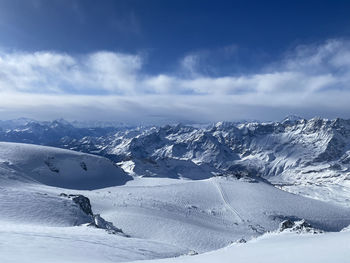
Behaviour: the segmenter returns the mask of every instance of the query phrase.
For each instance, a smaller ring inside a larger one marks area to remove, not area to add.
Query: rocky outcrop
[[[93,214],[93,222],[90,224],[88,225],[98,228],[106,230],[109,234],[119,234],[128,237],[128,235],[124,234],[122,230],[114,226],[113,223],[109,222],[102,218],[99,214],[95,214],[94,216]]]
[[[306,220],[293,221],[289,219],[288,219],[281,222],[279,227],[278,232],[288,232],[303,233],[307,233],[316,234],[323,233],[323,231],[315,228],[310,224],[305,221]]]
[[[71,199],[86,215],[90,216],[91,220],[92,221],[86,225],[106,230],[109,234],[117,234],[122,235],[126,237],[128,237],[128,235],[124,234],[122,230],[114,226],[113,223],[107,221],[100,216],[100,214],[93,214],[91,204],[89,198],[85,197],[84,195],[76,194],[69,194],[61,193],[60,196],[62,197]]]
[[[68,195],[64,193],[61,193],[60,196],[65,197],[66,197],[73,200],[73,202],[77,204],[84,213],[88,215],[93,216],[93,213],[91,207],[90,200],[86,197],[82,195],[78,195],[70,194]]]

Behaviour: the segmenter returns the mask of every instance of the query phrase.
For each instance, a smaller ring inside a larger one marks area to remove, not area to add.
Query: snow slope
[[[24,144],[0,142],[0,168],[1,180],[4,176],[8,176],[10,169],[13,179],[23,180],[23,179],[35,181],[47,185],[66,188],[77,189],[94,189],[116,185],[121,185],[132,179],[120,168],[115,165],[108,159],[92,155],[75,152],[56,148]]]
[[[89,222],[90,218],[85,214],[81,210],[72,200],[65,198],[59,197],[60,192],[53,194],[48,193],[46,185],[74,189],[93,189],[103,187],[123,184],[131,178],[109,160],[101,157],[64,150],[55,148],[25,144],[9,143],[0,142],[0,198],[1,220],[11,222],[61,226],[71,226]]]
[[[350,224],[350,210],[282,191],[261,180],[241,179],[215,177],[207,180],[174,180],[162,181],[161,185],[157,184],[158,178],[144,178],[131,181],[124,186],[102,189],[88,194],[96,211],[130,235],[172,244],[200,252],[212,250],[225,246],[241,238],[250,239],[266,232],[277,229],[280,222],[288,218],[295,220],[300,219],[305,219],[314,226],[329,231],[337,231]],[[155,181],[153,187],[150,183],[142,184],[146,181]]]
[[[86,263],[93,262],[122,262],[147,259],[174,257],[187,252],[173,246],[151,241],[132,238],[127,238],[116,235],[109,235],[105,232],[98,229],[83,227],[51,227],[5,224],[0,224],[0,262],[4,263],[31,262],[72,263],[77,263],[82,262]]]
[[[115,166],[108,160],[101,157],[48,147],[10,143],[0,143],[0,262],[90,262],[106,261],[119,262],[132,260],[171,257],[185,254],[189,251],[172,245],[148,240],[127,237],[117,234],[109,234],[105,230],[86,226],[93,221],[91,215],[85,213],[79,205],[61,193],[72,191],[76,195],[79,191],[72,188],[94,189],[98,187],[119,185],[130,179],[120,168]],[[45,162],[50,159],[50,166]],[[94,192],[88,189],[87,193]],[[81,166],[82,161],[85,165]]]
[[[295,220],[304,219],[315,227],[328,231],[338,231],[350,224],[350,209],[296,195],[280,190],[261,178],[243,176],[239,179],[233,176],[220,176],[207,179],[195,180],[160,178],[137,178],[132,180],[120,169],[104,158],[75,152],[48,147],[10,143],[0,143],[0,262],[21,262],[25,256],[26,262],[48,261],[53,262],[118,262],[142,259],[150,259],[179,256],[187,254],[192,250],[200,253],[222,248],[242,238],[250,240],[267,232],[277,229],[281,221],[288,219]],[[110,235],[102,229],[90,228],[81,224],[88,223],[90,219],[72,200],[60,195],[61,193],[72,194],[82,194],[90,199],[93,211],[123,230],[130,238],[117,235]]]
[[[300,235],[293,233],[289,233],[277,234],[273,233],[262,236],[253,241],[243,244],[236,244],[216,251],[203,254],[196,256],[185,256],[177,258],[159,260],[143,261],[141,263],[175,263],[179,262],[184,263],[204,263],[211,262],[229,263],[233,262],[238,263],[249,263],[253,262],[266,263],[293,263],[297,262],[320,263],[345,263],[349,262],[350,254],[350,231],[345,232],[320,234],[315,235],[309,234]]]
[[[57,194],[51,194],[39,189],[41,188],[21,186],[19,184],[15,187],[1,187],[0,192],[0,205],[1,217],[0,222],[5,223],[25,224],[51,226],[74,226],[91,222],[91,218],[82,211],[72,200],[60,198]]]

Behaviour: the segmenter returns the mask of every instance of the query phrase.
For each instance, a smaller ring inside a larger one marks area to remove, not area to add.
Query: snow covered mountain
[[[104,152],[119,158],[123,155],[122,167],[133,167],[132,171],[139,175],[146,176],[186,177],[193,179],[193,168],[184,173],[181,167],[190,167],[194,164],[200,174],[204,177],[209,177],[216,174],[240,176],[244,175],[253,176],[260,176],[285,189],[313,197],[349,205],[350,181],[350,121],[340,119],[328,120],[315,118],[310,120],[299,119],[287,120],[275,123],[247,123],[243,124],[219,123],[206,129],[200,129],[178,125],[151,129],[131,138],[119,137],[111,144],[105,148]],[[206,174],[200,170],[207,170]]]
[[[234,123],[222,122],[204,127],[194,127],[182,125],[154,127],[128,128],[124,127],[114,128],[78,128],[62,120],[44,123],[29,121],[23,124],[23,120],[15,127],[4,127],[0,132],[0,140],[4,141],[23,142],[54,146],[104,156],[119,164],[127,172],[133,176],[202,179],[209,178],[214,175],[259,176],[286,190],[304,195],[345,205],[349,205],[350,181],[350,121],[341,119],[329,120],[317,118],[306,120],[296,116],[289,116],[281,122],[261,123]]]
[[[7,123],[0,133],[3,139],[60,146],[65,149],[29,144],[0,142],[0,243],[8,244],[0,251],[0,262],[23,262],[29,256],[31,262],[40,261],[61,262],[115,262],[172,257],[207,252],[233,244],[232,253],[238,249],[235,245],[276,232],[282,222],[299,222],[303,220],[319,231],[339,231],[350,225],[349,194],[349,152],[350,122],[345,120],[333,120],[289,118],[279,123],[219,123],[205,127],[194,127],[181,125],[143,128],[77,128],[66,122],[38,123],[32,121],[12,127]],[[275,244],[273,235],[265,244]],[[345,240],[349,235],[345,233],[338,236]],[[329,242],[324,237],[315,243]],[[282,190],[302,194],[296,195]],[[278,236],[276,240],[286,242]]]
[[[286,219],[295,221],[303,219],[317,228],[327,231],[339,231],[350,224],[350,210],[282,191],[260,178],[213,177],[205,180],[185,180],[150,178],[137,178],[133,180],[118,167],[105,158],[49,147],[12,143],[0,143],[0,174],[1,186],[0,190],[1,226],[13,227],[18,224],[24,236],[34,226],[38,234],[54,238],[61,235],[58,227],[66,234],[65,227],[77,227],[68,238],[72,239],[81,238],[81,233],[87,231],[95,238],[101,239],[100,233],[86,228],[85,224],[92,223],[92,212],[69,196],[84,196],[90,199],[92,211],[100,215],[135,240],[117,236],[116,239],[124,238],[130,246],[145,246],[149,240],[155,241],[147,248],[152,252],[147,258],[162,257],[185,254],[190,251],[203,252],[224,247],[242,238],[249,240],[266,232],[276,230],[281,222]],[[138,259],[143,258],[137,253],[131,253],[128,257]],[[6,232],[5,237],[13,239],[13,234]],[[116,247],[121,250],[126,248],[115,243]],[[42,226],[55,227],[50,235],[50,229]],[[164,253],[153,254],[164,249]]]

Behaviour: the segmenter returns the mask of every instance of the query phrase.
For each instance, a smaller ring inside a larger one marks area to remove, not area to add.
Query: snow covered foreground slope
[[[215,177],[203,180],[186,180],[155,178],[136,178],[121,185],[112,180],[109,186],[105,176],[128,177],[117,169],[115,173],[106,176],[105,171],[109,171],[99,157],[39,146],[2,143],[0,153],[0,207],[1,211],[0,228],[0,245],[0,262],[23,262],[23,256],[29,262],[46,261],[55,262],[117,262],[178,256],[186,254],[191,250],[198,252],[205,252],[223,247],[242,238],[249,240],[268,231],[277,229],[280,222],[287,218],[293,220],[304,219],[316,227],[330,231],[338,231],[350,224],[350,210],[322,202],[295,195],[279,190],[263,180],[249,177],[236,178]],[[82,194],[90,199],[93,211],[123,230],[130,238],[117,235],[110,235],[100,229],[80,226],[90,220],[70,199],[60,196],[61,193],[72,194]],[[73,190],[80,180],[84,181],[86,169],[80,165],[82,160],[86,163],[87,172],[94,162],[102,164],[89,179],[102,180],[107,188],[95,189],[90,185]],[[65,189],[58,179],[62,171]],[[75,166],[72,173],[65,165]],[[52,161],[52,166],[47,164],[47,155]],[[53,254],[61,257],[52,259]],[[20,250],[24,253],[13,253]]]
[[[311,234],[300,235],[292,233],[282,234],[268,234],[248,243],[242,244],[236,244],[216,251],[203,254],[197,256],[173,258],[169,259],[145,261],[137,262],[142,263],[206,263],[218,262],[223,263],[250,263],[254,262],[265,263],[294,263],[298,262],[317,263],[348,263],[350,256],[350,232],[346,231],[338,233],[329,233],[317,235],[309,235]]]
[[[96,156],[48,147],[0,142],[0,262],[99,262],[108,261],[119,262],[146,259],[172,257],[184,254],[189,251],[171,245],[149,240],[126,237],[117,233],[112,234],[96,227],[90,226],[93,222],[93,216],[85,212],[82,207],[62,193],[67,193],[73,188],[94,189],[98,186],[112,186],[124,183],[130,179],[121,169],[113,165],[109,160]],[[76,195],[80,190],[71,190]],[[55,186],[64,186],[68,188],[59,188]],[[86,164],[81,167],[81,161]],[[50,164],[46,164],[49,158]]]
[[[328,231],[338,231],[350,224],[350,210],[282,191],[262,181],[243,180],[219,178],[193,181],[163,179],[162,184],[156,183],[161,179],[141,179],[133,181],[124,186],[113,188],[102,189],[89,195],[97,211],[110,221],[131,235],[173,244],[199,252],[204,252],[226,246],[242,238],[249,240],[266,232],[277,229],[282,221],[286,219],[297,220],[304,219],[316,227]],[[154,181],[154,185],[143,186],[145,181]]]

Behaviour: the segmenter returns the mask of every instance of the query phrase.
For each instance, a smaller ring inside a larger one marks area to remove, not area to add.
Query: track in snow
[[[239,218],[240,222],[244,222],[243,218],[241,216],[238,212],[229,202],[227,196],[225,192],[222,188],[219,182],[218,183],[216,178],[213,179],[213,184],[215,185],[219,192],[222,199],[227,207],[235,216]]]

